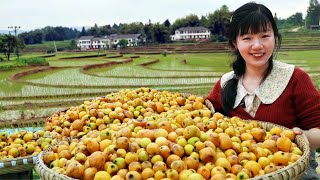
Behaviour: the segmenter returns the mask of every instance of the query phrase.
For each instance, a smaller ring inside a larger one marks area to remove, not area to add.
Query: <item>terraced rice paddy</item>
[[[171,47],[172,53],[168,53],[165,57],[161,54],[145,54],[137,56],[137,54],[125,54],[121,57],[111,58],[115,55],[108,52],[99,53],[100,56],[94,57],[98,52],[76,53],[63,53],[47,59],[52,67],[58,67],[58,69],[50,69],[39,72],[24,75],[17,78],[12,78],[12,76],[18,73],[30,71],[36,69],[33,67],[4,71],[0,71],[0,121],[22,120],[27,122],[42,119],[50,115],[54,112],[63,110],[68,107],[79,104],[86,100],[99,96],[103,96],[111,92],[117,91],[124,88],[134,88],[145,86],[156,88],[162,90],[185,92],[205,96],[208,94],[215,83],[223,74],[231,70],[229,66],[232,59],[231,53],[223,52],[227,49],[222,47],[223,51],[216,53],[207,53],[210,49],[210,45],[200,45],[196,46],[190,46],[191,50],[200,50],[200,52],[194,53],[187,53],[187,47]],[[320,89],[320,50],[309,50],[309,47],[317,48],[320,43],[320,34],[316,36],[306,36],[306,38],[298,42],[299,37],[291,36],[283,40],[284,50],[280,51],[277,57],[280,61],[296,65],[309,73],[317,87]],[[152,49],[160,52],[165,48],[171,49],[167,46],[157,46]],[[131,62],[120,64],[125,60],[127,60],[134,56]],[[111,62],[116,62],[118,63],[110,66],[102,65]],[[305,45],[303,50],[300,46],[296,49],[292,48],[302,44]],[[97,65],[90,68],[85,68],[87,65]]]

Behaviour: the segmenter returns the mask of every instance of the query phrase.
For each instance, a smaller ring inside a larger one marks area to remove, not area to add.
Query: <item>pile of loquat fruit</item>
[[[185,180],[210,179],[214,180],[225,179],[229,180],[236,179],[246,179],[264,175],[278,170],[297,161],[303,153],[294,141],[295,135],[292,131],[275,126],[268,131],[261,128],[255,120],[248,121],[235,117],[225,117],[219,112],[214,113],[207,107],[203,97],[192,95],[184,96],[183,94],[147,88],[140,88],[135,90],[126,89],[89,101],[84,101],[82,105],[71,107],[65,111],[52,115],[45,124],[45,133],[48,133],[59,142],[49,151],[45,151],[43,155],[43,162],[54,171],[72,178],[88,180],[111,179],[181,179]]]

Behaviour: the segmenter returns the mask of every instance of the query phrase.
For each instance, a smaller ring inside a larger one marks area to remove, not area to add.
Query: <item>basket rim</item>
[[[295,135],[295,139],[294,141],[298,146],[298,142],[301,143],[302,143],[302,147],[298,147],[301,149],[302,149],[303,153],[299,159],[297,161],[278,170],[270,173],[268,173],[262,176],[257,176],[249,179],[264,179],[266,178],[275,176],[280,174],[281,173],[293,168],[299,164],[300,163],[302,163],[303,169],[302,167],[302,172],[298,172],[297,177],[300,173],[301,174],[308,168],[310,159],[311,151],[310,149],[308,140],[303,137],[303,135]],[[270,126],[275,127],[275,126],[279,127],[283,130],[290,130],[290,128],[270,122],[261,121],[252,119],[244,119],[242,120],[248,122],[252,121],[256,121],[259,125],[260,127],[264,125],[265,126]],[[215,110],[210,100],[206,99],[205,101],[206,105],[210,109],[212,113],[215,113]],[[307,165],[303,166],[304,164],[303,162],[307,162],[305,163]]]
[[[0,168],[0,175],[4,174],[13,173],[24,172],[22,171],[30,170],[34,168],[38,159],[40,153],[36,155],[30,155],[22,157],[13,158],[13,159],[4,160],[0,160],[1,167]]]
[[[39,155],[36,164],[34,168],[41,178],[43,178],[41,171],[41,169],[45,170],[42,172],[45,174],[50,174],[57,178],[67,180],[78,180],[73,178],[72,178],[63,174],[60,174],[51,169],[44,164],[43,159],[43,155],[48,152],[52,150],[52,148],[58,145],[60,141],[59,141],[54,144],[50,145],[47,149],[39,153]],[[72,140],[70,139],[72,138],[68,137],[64,140],[67,140],[69,142]]]
[[[37,154],[31,154],[26,156],[13,158],[4,160],[0,160],[0,164],[1,164],[0,168],[0,172],[6,169],[11,168],[22,166],[35,166],[39,153]],[[36,127],[31,125],[31,124],[27,122],[25,123],[20,123],[18,124],[22,126],[16,127],[14,127],[15,123],[9,123],[5,126],[1,126],[0,124],[0,131],[4,129],[9,129],[22,128],[20,129],[29,128],[34,128],[32,129],[38,128],[42,128],[43,130],[43,127]],[[30,160],[33,163],[29,163]],[[7,134],[10,135],[10,133]],[[19,163],[20,165],[17,164]],[[26,163],[25,161],[26,159]],[[22,165],[21,163],[22,161]]]
[[[33,159],[31,158],[36,157],[41,153],[34,155],[30,155],[22,157],[13,158],[13,159],[4,160],[0,160],[0,163],[13,161],[17,161],[25,159]],[[0,168],[1,170],[1,166]]]
[[[280,173],[287,171],[292,168],[299,165],[301,162],[303,167],[301,172],[297,172],[297,174],[293,177],[296,177],[303,173],[307,168],[309,165],[311,151],[309,146],[309,142],[301,135],[296,135],[295,138],[295,143],[299,146],[298,142],[301,143],[302,143],[302,147],[298,147],[301,149],[302,149],[303,153],[299,159],[297,161],[278,170],[261,176],[257,176],[249,179],[265,179],[270,177],[279,176]],[[279,127],[283,130],[291,130],[288,128],[274,123],[261,121],[257,120],[243,120],[248,122],[252,121],[256,121],[259,125],[259,126],[264,125],[269,125],[274,127],[275,126]],[[303,165],[306,164],[306,166]],[[302,163],[305,162],[307,163]]]

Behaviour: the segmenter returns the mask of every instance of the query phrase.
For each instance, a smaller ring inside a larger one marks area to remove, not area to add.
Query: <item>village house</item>
[[[209,39],[211,34],[210,30],[204,27],[200,26],[198,27],[183,27],[176,30],[174,35],[170,35],[171,40],[173,41],[190,40],[197,40],[195,41]]]
[[[94,48],[92,46],[92,38],[93,40],[94,36],[81,36],[78,40],[77,46],[81,49],[90,49]]]
[[[143,42],[144,40],[144,39],[141,34],[112,34],[108,36],[105,37],[108,39],[109,39],[111,44],[113,45],[117,45],[121,39],[124,39],[128,41],[128,45],[126,46],[137,46],[139,42]]]
[[[107,49],[111,47],[118,47],[118,44],[121,39],[124,39],[128,41],[127,47],[128,46],[137,46],[140,42],[144,42],[145,40],[142,36],[141,34],[110,34],[112,35],[102,37],[86,36],[81,36],[78,40],[78,44],[77,44],[80,49],[85,50],[94,49],[98,49],[102,48],[103,49]]]
[[[110,44],[110,40],[106,38],[92,38],[92,48],[94,49],[98,49],[102,48],[103,49],[108,48],[108,44]]]

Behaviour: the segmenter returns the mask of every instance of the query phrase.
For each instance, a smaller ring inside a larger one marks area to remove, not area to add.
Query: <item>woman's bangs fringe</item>
[[[269,19],[264,15],[260,13],[254,12],[256,13],[251,13],[246,16],[246,18],[244,18],[240,24],[240,34],[241,36],[245,34],[256,34],[260,32],[265,32],[269,30],[271,25]]]

